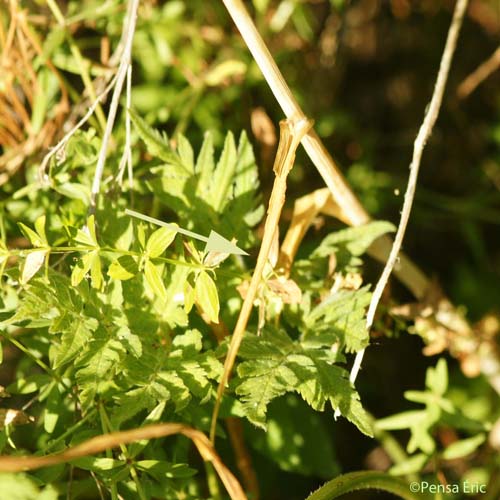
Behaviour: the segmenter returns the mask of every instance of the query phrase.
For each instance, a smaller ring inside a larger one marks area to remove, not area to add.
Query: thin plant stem
[[[89,210],[89,214],[95,213],[98,196],[109,144],[115,120],[121,94],[123,86],[131,60],[132,46],[133,37],[135,32],[139,0],[129,0],[127,21],[124,26],[125,40],[121,61],[119,65],[116,77],[116,82],[110,106],[105,130],[95,172],[91,190],[91,196]]]
[[[136,486],[138,495],[141,500],[147,500],[147,498],[140,482],[137,470],[130,459],[130,455],[126,446],[123,442],[119,446],[126,460],[129,462],[130,474]],[[115,430],[113,427],[103,404],[100,405],[100,410],[103,421],[106,427],[107,432],[114,432]]]
[[[455,6],[453,17],[448,33],[431,101],[428,107],[414,144],[413,154],[410,166],[410,173],[401,213],[401,217],[392,248],[382,273],[374,290],[367,314],[366,327],[369,332],[373,323],[376,311],[383,292],[394,267],[396,265],[409,219],[416,189],[419,170],[422,156],[425,145],[432,132],[435,123],[438,117],[451,65],[468,0],[458,0]],[[357,353],[350,375],[350,381],[354,383],[358,374],[364,354],[364,349]]]
[[[49,442],[49,443],[42,451],[46,453],[55,448],[59,443],[64,442],[64,440],[75,432],[84,424],[91,418],[94,417],[98,410],[92,409],[76,423],[64,432],[64,433],[54,440]]]
[[[248,500],[237,479],[225,465],[204,433],[186,425],[178,423],[160,423],[122,431],[107,433],[91,438],[62,452],[46,456],[28,455],[22,456],[18,455],[10,456],[4,455],[0,456],[0,471],[13,472],[27,471],[68,462],[78,458],[97,454],[124,444],[182,434],[191,440],[198,450],[204,461],[210,461],[213,465],[232,500]]]
[[[72,129],[68,132],[65,135],[45,156],[42,161],[39,168],[39,179],[43,182],[47,181],[45,172],[49,161],[53,155],[54,155],[64,147],[72,136],[82,127],[93,114],[99,104],[106,96],[113,87],[116,81],[116,75],[108,85],[104,91],[100,94],[96,98],[86,113]]]
[[[489,58],[478,66],[457,88],[457,96],[462,99],[464,99],[470,95],[477,87],[500,67],[500,47],[498,47]]]
[[[255,268],[235,326],[224,365],[224,369],[219,384],[211,422],[210,441],[214,444],[217,420],[224,391],[234,365],[239,348],[253,308],[253,303],[257,293],[273,242],[275,231],[278,225],[285,199],[287,177],[294,163],[296,150],[302,139],[312,125],[311,121],[302,116],[295,119],[290,119],[280,122],[280,139],[273,169],[275,173],[275,178],[270,198],[264,229],[264,233]]]
[[[294,97],[270,52],[254,24],[252,19],[241,0],[222,0],[236,25],[276,99],[287,117],[298,116],[305,116],[302,110]],[[324,180],[336,204],[340,207],[348,223],[354,226],[361,225],[369,222],[370,217],[350,188],[340,170],[315,131],[311,129],[302,140],[302,144],[306,152]],[[430,285],[430,281],[420,269],[415,266],[406,256],[402,255],[398,267],[398,276],[417,298],[422,299]],[[390,237],[382,236],[372,246],[374,257],[385,264],[392,243]]]

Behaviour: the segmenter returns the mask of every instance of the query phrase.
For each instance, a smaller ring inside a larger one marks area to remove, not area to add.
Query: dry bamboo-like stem
[[[36,469],[63,463],[82,457],[92,455],[130,443],[142,440],[156,439],[177,434],[181,434],[192,440],[204,460],[212,463],[232,500],[248,500],[239,482],[221,460],[206,435],[199,431],[183,424],[175,423],[164,423],[151,425],[140,428],[100,435],[92,438],[63,452],[44,456],[0,456],[0,471],[7,472],[17,472]]]
[[[264,76],[270,88],[286,116],[306,116],[295,99],[268,49],[254,24],[252,19],[241,0],[222,0]],[[351,190],[338,167],[315,131],[311,129],[302,140],[302,144],[313,163],[324,180],[335,202],[341,209],[343,216],[343,220],[354,226],[366,224],[371,218]],[[420,269],[416,266],[406,256],[402,256],[397,266],[398,276],[401,280],[417,298],[422,299],[431,283]],[[384,236],[377,240],[373,246],[373,256],[384,263],[389,254],[392,243],[390,237]]]
[[[274,95],[287,118],[306,116],[295,99],[268,49],[256,28],[249,14],[241,0],[222,0],[236,25]],[[368,215],[351,190],[333,159],[324,146],[315,131],[311,128],[301,141],[307,153],[318,170],[339,206],[344,210],[352,225],[360,225],[370,220]]]
[[[219,384],[211,422],[210,438],[213,444],[215,438],[216,426],[222,398],[225,388],[230,376],[252,309],[253,305],[273,241],[274,234],[278,225],[285,199],[287,177],[294,163],[296,150],[302,139],[312,126],[312,122],[303,116],[286,120],[280,122],[280,138],[274,166],[275,178],[270,198],[264,230],[264,235],[257,259],[256,266],[233,333],[224,365],[224,370]]]
[[[261,70],[269,86],[287,117],[305,115],[294,98],[291,92],[241,0],[222,0],[239,30],[245,42]],[[332,195],[334,202],[339,206],[350,225],[359,225],[369,221],[369,216],[353,194],[332,158],[317,135],[311,130],[302,140],[305,150],[325,182]],[[432,287],[431,280],[401,252],[395,266],[395,273],[404,285],[420,300],[424,299],[428,292]],[[486,376],[493,387],[497,390],[498,385],[497,381],[500,377],[500,361],[496,355],[492,354],[486,357],[481,364],[481,371]],[[387,236],[382,236],[369,248],[369,253],[379,260],[385,262],[392,246],[392,239]],[[463,324],[464,320],[459,312],[450,305],[447,309],[448,323],[452,324],[456,323]],[[478,341],[474,336],[472,329],[468,328],[468,340],[471,345],[477,345]]]
[[[463,99],[467,97],[487,78],[500,67],[500,47],[498,47],[489,58],[478,66],[457,88],[457,94],[459,98]]]
[[[416,138],[414,145],[412,160],[410,164],[410,172],[400,220],[392,248],[381,276],[374,290],[367,314],[366,324],[367,330],[371,328],[378,305],[389,278],[397,261],[410,215],[416,189],[419,169],[424,148],[428,139],[431,134],[439,113],[453,56],[455,51],[458,37],[467,5],[469,0],[458,0],[455,6],[453,17],[448,34],[431,100]],[[350,381],[354,383],[360,368],[364,353],[364,349],[357,353],[350,375]]]

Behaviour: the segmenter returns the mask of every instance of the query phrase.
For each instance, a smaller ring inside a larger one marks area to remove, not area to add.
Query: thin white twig
[[[431,134],[439,113],[452,60],[468,0],[457,0],[454,11],[453,18],[450,26],[431,101],[428,107],[422,124],[417,135],[414,145],[412,160],[410,164],[410,173],[399,224],[391,251],[379,280],[374,290],[367,314],[366,325],[368,332],[373,323],[376,310],[391,273],[397,261],[409,219],[414,198],[421,159],[424,148],[428,139]],[[350,381],[354,384],[360,368],[364,353],[364,349],[357,353],[350,375]]]
[[[126,41],[125,42],[121,61],[117,71],[116,82],[108,114],[106,126],[99,155],[92,185],[89,210],[89,214],[95,213],[98,196],[109,144],[115,120],[119,102],[124,82],[127,75],[127,71],[131,61],[132,43],[135,30],[139,0],[129,0],[128,5],[127,21],[124,25],[125,36],[121,38]]]
[[[120,162],[116,179],[119,185],[122,187],[124,173],[127,166],[129,186],[131,191],[133,187],[133,172],[132,167],[131,144],[131,126],[129,110],[131,106],[131,87],[132,65],[129,63],[127,70],[126,100],[125,131],[126,133],[124,150]]]
[[[96,97],[96,99],[89,108],[87,112],[80,120],[54,147],[50,148],[50,151],[46,154],[41,163],[38,171],[40,180],[43,184],[47,181],[46,170],[49,160],[66,145],[69,140],[88,120],[92,115],[100,102],[101,102],[113,87],[116,81],[117,76],[116,74],[103,92]]]

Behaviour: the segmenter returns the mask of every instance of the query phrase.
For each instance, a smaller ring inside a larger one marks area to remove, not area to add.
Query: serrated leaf
[[[161,227],[153,232],[147,241],[145,250],[147,255],[152,258],[159,257],[173,241],[177,233],[175,230],[165,227]],[[172,224],[173,226],[177,226],[177,224]]]
[[[270,401],[287,392],[298,392],[310,406],[319,411],[324,411],[326,401],[330,403],[333,409],[341,411],[342,415],[351,421],[365,434],[372,435],[371,424],[359,401],[358,395],[349,382],[347,373],[343,368],[330,364],[330,354],[327,349],[312,349],[305,347],[296,341],[292,341],[285,332],[268,328],[261,337],[247,333],[239,352],[240,357],[245,360],[238,365],[237,372],[240,379],[235,392],[241,396],[247,416],[253,424],[264,427],[267,408]]]
[[[189,330],[184,333],[175,336],[172,343],[171,351],[154,349],[149,344],[145,344],[142,356],[138,358],[130,359],[124,370],[126,392],[121,394],[116,398],[120,406],[113,416],[113,421],[117,424],[145,409],[150,410],[161,402],[167,402],[175,406],[175,412],[183,409],[189,404],[193,397],[197,398],[200,403],[206,401],[213,392],[211,381],[219,378],[223,368],[220,363],[210,351],[200,352],[202,348],[202,340],[201,333],[195,330]]]
[[[92,337],[93,332],[97,329],[98,323],[96,319],[92,318],[87,318],[86,320],[73,323],[74,327],[63,332],[61,339],[61,344],[57,351],[54,362],[54,368],[58,368],[63,365],[74,359],[77,355],[82,353],[87,343]]]
[[[258,171],[250,143],[245,133],[242,133],[237,148],[233,135],[228,132],[224,144],[224,148],[215,167],[212,135],[206,133],[193,171],[186,166],[182,168],[171,164],[153,169],[156,176],[148,184],[160,200],[174,210],[179,217],[181,226],[203,233],[209,223],[211,229],[229,239],[236,238],[241,247],[250,247],[255,238],[251,228],[257,224],[263,215],[263,208],[259,201],[259,192]],[[191,151],[184,139],[179,141],[178,152],[184,159],[181,163],[192,165]]]
[[[154,294],[162,300],[160,301],[167,302],[168,298],[167,291],[163,282],[161,274],[158,267],[154,264],[148,259],[147,259],[145,263],[144,270],[144,275],[146,280]]]
[[[194,171],[194,152],[191,145],[187,139],[184,135],[180,134],[177,139],[178,143],[178,151],[180,159],[183,165],[185,165],[189,171]]]
[[[303,334],[303,340],[305,344],[330,345],[340,342],[347,352],[356,352],[366,347],[369,342],[369,336],[366,327],[365,312],[370,302],[371,294],[367,286],[355,291],[342,290],[336,293],[329,295],[326,299],[304,316],[303,320],[306,328]]]
[[[328,235],[314,251],[311,255],[311,259],[323,258],[335,254],[337,262],[337,268],[347,272],[355,271],[362,262],[359,258],[377,238],[396,229],[394,225],[385,221],[374,221],[364,225],[349,228],[338,231]]]
[[[218,293],[215,283],[208,273],[203,270],[197,277],[195,285],[195,301],[207,316],[212,323],[219,323],[219,309],[220,309]]]
[[[166,135],[162,135],[156,130],[150,127],[133,109],[129,109],[129,114],[137,132],[146,145],[148,152],[153,156],[159,158],[168,164],[184,167],[179,157],[170,146]]]

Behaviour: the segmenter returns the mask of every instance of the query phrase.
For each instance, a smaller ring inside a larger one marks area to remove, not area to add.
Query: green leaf
[[[28,283],[32,278],[44,264],[45,260],[49,253],[49,249],[44,249],[42,250],[30,251],[23,262],[20,281],[23,285]]]
[[[0,490],[4,496],[10,500],[57,500],[59,496],[56,488],[49,485],[41,489],[38,485],[38,481],[36,481],[24,473],[10,473],[0,472]]]
[[[393,430],[406,429],[420,424],[425,421],[427,414],[425,410],[411,410],[413,411],[408,411],[377,420],[375,424],[376,428],[382,430]]]
[[[215,323],[219,323],[219,311],[220,307],[217,289],[215,283],[206,271],[201,271],[197,278],[195,285],[195,301],[201,308],[208,317],[211,322]]]
[[[405,500],[422,500],[431,498],[423,492],[413,493],[410,489],[408,483],[400,479],[383,472],[373,471],[359,471],[341,475],[329,482],[307,497],[307,500],[332,500],[354,491],[369,489],[382,490],[393,494]]]
[[[90,271],[92,286],[97,289],[100,288],[103,280],[99,252],[98,250],[93,250],[83,255],[74,267],[71,276],[71,284],[75,287],[81,282]]]
[[[394,225],[388,222],[382,221],[375,221],[364,225],[345,229],[338,231],[327,236],[315,250],[311,255],[312,259],[323,258],[335,254],[337,262],[337,268],[341,269],[347,272],[354,271],[361,263],[359,256],[365,253],[369,246],[379,237],[386,233],[395,231],[396,229]]]
[[[87,224],[84,230],[79,229],[74,239],[76,242],[89,247],[98,248],[99,244],[97,238],[95,224],[95,218],[92,214],[87,220]]]
[[[185,139],[179,140],[178,152],[182,158],[182,168],[177,164],[170,164],[152,169],[157,176],[148,184],[158,198],[177,213],[181,225],[202,233],[206,232],[207,226],[228,239],[235,237],[243,247],[249,247],[256,240],[251,228],[259,222],[263,214],[263,207],[259,203],[259,191],[258,172],[251,146],[246,134],[242,133],[237,148],[233,135],[228,132],[222,153],[216,166],[214,159],[213,140],[211,134],[206,134],[194,168],[192,169],[192,151]]]
[[[111,278],[124,281],[132,278],[136,275],[138,271],[138,267],[137,263],[132,256],[125,255],[120,257],[116,260],[112,262],[108,269],[107,273]]]
[[[42,215],[36,219],[34,225],[37,233],[44,244],[44,246],[48,246],[48,243],[45,230],[46,220],[46,215]]]
[[[147,242],[145,250],[147,255],[152,258],[159,257],[173,241],[177,233],[175,230],[165,227],[161,227],[152,233]],[[175,223],[171,225],[177,226]]]
[[[321,346],[330,346],[339,341],[347,352],[356,352],[366,347],[369,342],[369,336],[366,328],[365,311],[370,302],[371,296],[367,286],[355,291],[342,290],[334,294],[330,294],[326,299],[304,316],[303,320],[306,328],[303,334],[303,343]]]
[[[61,338],[61,342],[54,360],[54,368],[57,368],[65,364],[74,359],[77,355],[82,353],[87,343],[92,337],[93,331],[94,333],[98,326],[98,321],[93,318],[85,318],[73,324],[73,328],[64,329]]]
[[[73,465],[81,469],[97,472],[107,471],[119,467],[125,466],[126,462],[124,460],[120,460],[109,458],[88,456],[84,456],[70,461]]]
[[[155,266],[148,258],[145,263],[144,270],[144,275],[146,280],[154,294],[159,297],[162,302],[167,302],[168,298],[167,291],[163,282],[162,277],[159,266]]]
[[[242,399],[247,416],[251,422],[264,428],[267,407],[270,401],[288,392],[298,392],[305,401],[317,411],[323,411],[327,402],[358,427],[365,434],[372,435],[371,424],[359,401],[359,397],[349,382],[347,370],[331,364],[332,354],[330,349],[311,349],[291,340],[285,332],[267,328],[260,337],[247,333],[238,355],[245,360],[238,365],[237,372],[240,379],[235,391]]]
[[[168,164],[184,167],[179,157],[170,146],[168,142],[168,137],[159,133],[148,125],[133,109],[129,109],[129,114],[137,132],[146,145],[148,152],[153,156],[159,158]]]
[[[30,228],[24,224],[19,222],[18,224],[22,232],[34,247],[40,248],[46,246],[46,242],[43,239],[43,238]]]
[[[473,437],[457,441],[448,446],[442,453],[442,458],[449,460],[451,460],[464,457],[474,452],[479,446],[485,442],[486,438],[486,434],[479,434]]]
[[[201,352],[202,346],[202,338],[200,332],[193,330],[189,330],[183,334],[177,335],[173,339],[171,351],[157,349],[146,343],[141,357],[129,360],[123,371],[125,392],[117,396],[119,407],[113,416],[113,421],[118,424],[145,409],[150,410],[161,402],[170,402],[174,404],[176,413],[182,410],[189,404],[193,397],[197,398],[199,402],[205,402],[213,393],[211,381],[219,378],[222,371],[222,366],[210,351]]]
[[[444,395],[447,389],[448,385],[448,373],[447,364],[445,358],[440,358],[437,363],[435,368],[431,367],[428,368],[426,374],[426,386],[435,394],[440,395]]]
[[[190,468],[187,464],[179,463],[173,464],[169,462],[158,460],[140,460],[135,463],[138,469],[145,472],[158,480],[160,480],[165,477],[170,479],[177,478],[190,478],[196,474],[196,470]]]
[[[246,64],[239,60],[229,59],[218,64],[214,67],[206,74],[205,79],[205,83],[209,86],[218,86],[230,77],[237,76],[245,74],[247,68]]]
[[[393,466],[389,470],[389,474],[397,476],[400,476],[412,474],[420,472],[429,460],[429,457],[426,455],[421,453],[413,456],[402,462],[400,462]]]
[[[7,392],[14,394],[30,394],[39,391],[43,388],[47,386],[51,381],[51,377],[46,374],[38,374],[25,377],[20,377],[7,387]]]

